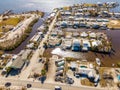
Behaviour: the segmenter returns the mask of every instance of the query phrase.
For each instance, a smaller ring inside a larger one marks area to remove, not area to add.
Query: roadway
[[[28,85],[26,84],[31,84],[32,86],[32,88],[34,88],[47,89],[54,90],[55,85],[56,86],[58,86],[62,87],[62,90],[109,90],[106,88],[99,88],[95,87],[97,88],[93,87],[80,86],[76,86],[65,84],[61,84],[51,83],[47,83],[41,84],[41,82],[37,81],[31,81],[25,80],[13,79],[15,80],[6,78],[0,78],[1,80],[0,84],[3,85],[5,85],[6,82],[11,82],[11,86],[20,86],[25,87]],[[111,90],[116,90],[114,89],[108,89]]]
[[[20,75],[20,79],[24,79],[23,80],[27,79],[32,71],[32,70],[36,64],[37,60],[38,60],[40,55],[43,55],[44,51],[43,45],[44,47],[44,41],[45,43],[48,38],[48,36],[53,28],[54,24],[56,20],[56,18],[58,14],[58,12],[54,19],[50,25],[47,33],[40,43],[41,44],[37,47],[39,47],[34,53],[30,61],[30,63],[28,67],[23,71],[22,71]]]

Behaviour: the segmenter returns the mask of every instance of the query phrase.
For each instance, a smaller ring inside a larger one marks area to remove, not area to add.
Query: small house
[[[62,21],[61,24],[62,29],[63,28],[67,28],[68,24],[68,22],[66,21]]]
[[[89,32],[89,37],[94,39],[95,37],[96,39],[96,33],[92,32],[90,34]]]
[[[80,51],[81,50],[80,41],[76,39],[74,41],[73,39],[72,51]]]
[[[71,62],[70,64],[70,68],[73,72],[74,71],[77,69],[77,65],[76,62]]]
[[[89,35],[85,32],[83,32],[79,35],[83,38],[85,38]]]

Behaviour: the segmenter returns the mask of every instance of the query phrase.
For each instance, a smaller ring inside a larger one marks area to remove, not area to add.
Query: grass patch
[[[86,3],[82,5],[85,7],[95,7],[96,5],[97,4]]]
[[[3,20],[1,23],[0,21],[0,26],[11,25],[15,26],[21,21],[25,18],[21,16],[22,17],[17,18],[19,17],[11,18],[10,18]]]
[[[81,84],[87,86],[94,86],[94,83],[91,82],[87,79],[83,79],[82,81],[81,79]]]
[[[103,76],[102,76],[105,71],[105,68],[99,68],[99,73],[101,78],[99,84],[100,82],[101,87],[107,87],[107,83],[106,82],[104,78],[103,80]]]

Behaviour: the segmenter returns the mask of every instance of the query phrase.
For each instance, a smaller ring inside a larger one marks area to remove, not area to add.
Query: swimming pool
[[[82,68],[87,68],[87,66],[79,66]]]
[[[117,77],[120,82],[120,75],[117,76]]]

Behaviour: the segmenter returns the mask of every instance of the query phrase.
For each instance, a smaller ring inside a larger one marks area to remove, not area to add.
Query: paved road
[[[58,84],[48,83],[41,84],[40,82],[36,82],[24,80],[17,80],[16,78],[16,80],[4,78],[0,78],[1,80],[0,84],[3,85],[5,85],[6,82],[11,82],[11,85],[14,86],[25,86],[25,88],[27,84],[32,84],[32,87],[35,88],[47,89],[54,90],[54,87],[57,86],[57,85],[63,87],[62,88],[62,90],[109,90],[106,88],[101,88],[103,89],[99,88],[92,87],[80,86],[81,87],[75,86],[62,84],[60,85],[61,84],[58,85]],[[113,90],[115,90],[114,88]]]
[[[30,61],[30,63],[28,67],[23,71],[22,71],[20,75],[20,79],[24,79],[23,80],[27,79],[30,74],[31,73],[34,66],[39,58],[39,55],[43,55],[44,50],[43,46],[45,41],[46,41],[48,36],[53,28],[53,26],[56,20],[56,18],[58,14],[57,12],[57,14],[49,27],[49,29],[47,33],[40,43],[41,44],[37,47],[40,47],[40,49],[38,48],[34,53]]]

